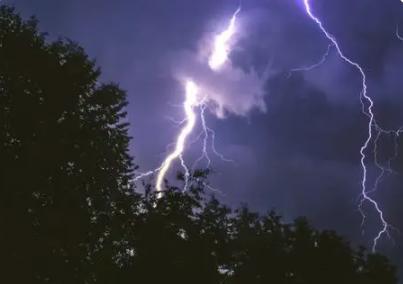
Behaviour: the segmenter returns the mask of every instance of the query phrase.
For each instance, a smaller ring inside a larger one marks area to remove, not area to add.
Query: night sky
[[[221,91],[216,105],[210,106],[206,116],[209,126],[216,131],[216,149],[235,162],[230,163],[213,158],[211,184],[222,191],[221,199],[232,207],[246,202],[252,209],[261,211],[276,209],[287,221],[302,215],[308,218],[319,228],[336,230],[354,243],[369,247],[380,226],[379,218],[368,204],[363,207],[368,216],[365,224],[361,229],[361,216],[357,208],[361,187],[360,148],[366,139],[368,119],[361,112],[360,96],[361,80],[358,71],[342,61],[333,47],[323,65],[306,72],[290,72],[291,69],[320,62],[330,43],[304,11],[302,0],[244,0],[239,18],[236,42],[230,56],[233,71],[238,77],[214,78],[204,70],[196,58],[211,35],[222,31],[240,2],[236,0],[116,0],[72,0],[66,1],[44,0],[10,0],[2,2],[14,5],[25,18],[34,15],[40,20],[40,29],[49,33],[49,39],[66,37],[78,42],[103,70],[102,81],[116,81],[127,91],[129,102],[130,135],[134,137],[130,148],[140,172],[158,167],[180,128],[171,120],[182,120],[183,87],[178,77],[187,74]],[[338,40],[345,54],[361,64],[368,76],[368,94],[375,102],[374,110],[379,125],[388,129],[397,129],[403,124],[403,43],[396,36],[396,27],[400,25],[403,36],[403,4],[398,0],[310,0],[315,14],[320,17],[326,27]],[[402,154],[391,162],[393,172],[386,174],[377,191],[371,195],[378,201],[388,221],[397,228],[403,230],[403,148]],[[383,237],[377,249],[391,258],[403,269],[403,236],[392,231],[393,240]],[[379,159],[383,164],[393,153],[392,137],[380,137]],[[185,159],[192,162],[200,153],[200,141],[189,146]],[[373,163],[371,147],[368,152],[370,185],[378,173]]]

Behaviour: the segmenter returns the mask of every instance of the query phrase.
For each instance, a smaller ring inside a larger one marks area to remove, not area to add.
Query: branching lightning
[[[180,158],[181,164],[185,170],[185,177],[189,176],[189,173],[183,159],[182,154],[184,150],[186,141],[188,137],[194,128],[196,121],[196,115],[194,111],[194,107],[198,105],[197,96],[199,90],[197,86],[194,82],[190,80],[186,82],[186,98],[183,106],[187,120],[186,119],[186,124],[180,133],[176,141],[176,146],[173,152],[168,155],[162,164],[158,174],[156,184],[156,188],[157,192],[161,192],[163,190],[163,186],[164,178],[172,163],[176,159]]]
[[[205,112],[208,102],[206,98],[201,99],[201,90],[197,84],[191,80],[186,80],[185,91],[185,100],[183,104],[183,108],[185,113],[185,119],[176,123],[180,125],[185,124],[176,139],[174,150],[167,155],[159,168],[139,175],[133,181],[137,181],[153,174],[157,174],[155,187],[157,192],[157,198],[160,198],[164,189],[164,180],[174,161],[179,159],[181,165],[184,171],[184,182],[185,180],[184,190],[188,189],[188,183],[190,175],[189,167],[186,164],[183,155],[188,138],[196,126],[197,116],[195,109],[197,106],[200,110],[200,118],[204,136],[203,138],[202,155],[194,162],[193,167],[197,165],[202,159],[206,159],[208,168],[211,162],[207,149],[207,144],[210,137],[211,139],[211,146],[212,152],[224,161],[232,162],[216,151],[215,144],[215,132],[206,125]],[[239,7],[232,16],[227,28],[221,33],[216,36],[214,42],[211,54],[207,63],[212,71],[218,72],[223,65],[227,62],[231,47],[230,43],[236,31],[236,23],[237,17],[241,10]],[[219,191],[207,184],[204,184],[210,189],[214,191]],[[198,136],[198,140],[201,136],[201,135]]]
[[[332,43],[341,59],[356,69],[360,73],[362,84],[360,96],[363,114],[368,117],[368,134],[366,139],[360,150],[361,159],[360,161],[362,170],[361,189],[361,200],[359,204],[359,210],[363,217],[363,223],[365,222],[366,216],[363,210],[362,206],[367,202],[373,206],[377,213],[382,224],[382,226],[373,240],[372,250],[375,251],[379,240],[385,234],[390,237],[389,230],[394,228],[386,221],[384,214],[377,201],[372,198],[370,194],[377,190],[378,186],[383,178],[386,172],[392,172],[391,166],[391,162],[398,157],[398,139],[403,130],[402,128],[395,130],[386,130],[382,128],[377,124],[373,110],[374,106],[374,102],[367,93],[367,79],[365,71],[360,64],[347,57],[342,50],[337,40],[332,34],[327,31],[322,22],[313,12],[310,4],[310,0],[303,0],[306,13],[317,25],[326,38]],[[382,135],[393,135],[394,139],[394,155],[387,160],[387,167],[381,164],[378,158],[378,152],[379,142]],[[371,189],[367,189],[368,179],[368,171],[366,162],[367,158],[366,154],[370,146],[372,140],[374,144],[374,162],[380,173],[375,180],[374,184]],[[398,26],[396,29],[396,35],[399,40],[403,40],[403,38],[399,34]]]
[[[197,96],[199,91],[197,86],[192,80],[187,80],[185,88],[186,90],[186,98],[183,104],[184,112],[185,110],[186,119],[182,123],[187,123],[182,129],[176,140],[175,148],[165,159],[159,168],[139,175],[133,180],[136,181],[153,174],[158,172],[156,183],[156,189],[159,194],[163,190],[163,186],[164,178],[171,165],[173,161],[179,158],[182,166],[185,170],[185,189],[187,186],[187,177],[189,176],[189,172],[182,155],[185,148],[185,144],[188,137],[194,128],[196,121],[196,115],[194,109],[198,104]]]
[[[203,130],[201,134],[203,135],[203,139],[202,152],[201,156],[195,161],[192,167],[193,168],[195,168],[199,162],[206,158],[207,161],[207,168],[209,168],[211,163],[211,160],[208,154],[207,150],[207,146],[209,135],[209,133],[205,118],[205,112],[206,106],[207,105],[203,104],[200,109],[200,118],[202,125]]]
[[[390,236],[390,229],[395,229],[385,220],[385,215],[378,203],[371,195],[376,191],[386,173],[393,173],[392,163],[398,156],[398,140],[403,132],[403,128],[396,130],[386,130],[380,127],[376,120],[374,110],[374,102],[367,92],[367,76],[362,66],[345,54],[335,36],[326,29],[320,18],[316,16],[312,9],[310,0],[303,0],[305,12],[329,41],[328,48],[319,61],[311,65],[297,68],[290,70],[289,77],[293,72],[304,71],[309,71],[324,64],[333,48],[335,49],[339,57],[346,63],[358,71],[361,78],[361,86],[360,99],[362,107],[362,112],[368,119],[367,136],[360,149],[360,163],[362,171],[360,200],[359,209],[363,217],[362,222],[366,221],[366,215],[363,209],[364,204],[368,203],[376,212],[382,225],[373,240],[372,251],[376,250],[378,242],[384,235]],[[172,167],[174,162],[178,160],[184,171],[184,191],[188,188],[190,173],[190,169],[186,164],[183,155],[189,139],[196,126],[199,117],[202,132],[197,136],[197,140],[202,139],[201,155],[193,164],[191,169],[195,168],[200,161],[206,160],[208,169],[210,167],[211,159],[208,153],[209,141],[211,141],[211,151],[224,161],[229,161],[215,149],[215,132],[207,126],[205,112],[208,108],[208,99],[203,92],[203,86],[198,86],[193,77],[185,81],[185,100],[182,106],[186,117],[177,124],[182,127],[175,141],[173,150],[166,156],[161,165],[156,169],[139,175],[133,180],[136,181],[148,176],[156,174],[156,180],[155,185],[157,193],[157,198],[161,197],[164,187],[165,177]],[[213,41],[210,55],[206,63],[213,72],[221,72],[229,57],[232,47],[233,38],[237,30],[236,26],[237,18],[241,10],[239,7],[232,16],[225,30],[215,36]],[[393,137],[394,145],[394,152],[385,162],[381,161],[378,154],[381,140],[384,135]],[[379,172],[371,187],[367,162],[368,158],[367,153],[373,144],[374,163]],[[403,42],[403,38],[399,33],[399,29],[397,25],[396,30],[396,37]],[[205,183],[205,185],[212,190],[218,190]]]

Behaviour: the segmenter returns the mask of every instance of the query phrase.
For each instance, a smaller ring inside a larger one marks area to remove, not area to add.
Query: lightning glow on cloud
[[[226,30],[216,36],[215,38],[213,51],[210,58],[208,62],[211,69],[217,70],[223,66],[223,65],[228,59],[229,54],[231,49],[230,42],[236,30],[236,23],[237,17],[241,10],[240,6],[233,15],[228,26]]]
[[[184,190],[188,189],[188,182],[190,175],[189,169],[185,162],[183,156],[188,138],[193,131],[196,125],[197,117],[195,110],[196,106],[200,108],[200,119],[204,135],[202,152],[202,156],[194,162],[195,166],[201,159],[206,158],[209,167],[211,161],[207,152],[207,141],[211,135],[211,145],[213,153],[225,161],[230,161],[217,151],[215,147],[215,132],[207,126],[205,115],[205,111],[209,102],[209,96],[201,92],[208,92],[208,87],[201,87],[192,80],[186,80],[185,87],[185,100],[183,104],[184,113],[185,113],[184,125],[176,139],[174,150],[167,155],[159,168],[139,175],[133,180],[135,181],[154,174],[157,174],[155,186],[157,193],[157,198],[160,198],[164,189],[164,181],[168,172],[172,167],[174,161],[179,160],[184,172],[184,179],[185,183]],[[216,72],[228,61],[228,56],[231,50],[230,43],[235,32],[236,22],[237,16],[240,12],[240,8],[238,8],[231,19],[226,30],[216,36],[212,49],[211,55],[208,61],[209,68]]]

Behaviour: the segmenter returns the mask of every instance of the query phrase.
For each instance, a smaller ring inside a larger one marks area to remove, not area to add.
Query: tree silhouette
[[[334,232],[316,230],[302,217],[287,225],[274,211],[264,215],[249,210],[245,205],[233,211],[205,191],[208,171],[196,171],[191,178],[187,193],[167,184],[163,197],[159,199],[149,184],[144,194],[135,193],[130,181],[135,167],[128,153],[129,138],[125,121],[126,94],[115,84],[98,84],[100,72],[79,46],[69,41],[46,42],[45,35],[39,33],[34,19],[25,22],[10,8],[1,5],[0,12],[0,187],[1,191],[0,220],[1,283],[183,283],[236,284],[240,283],[311,284],[322,283],[397,284],[395,269],[384,256],[368,253],[362,248],[356,249]]]
[[[123,109],[126,104],[125,93],[114,84],[98,85],[97,80],[100,73],[81,48],[69,41],[45,42],[45,35],[38,33],[34,19],[25,22],[8,7],[2,6],[0,11],[0,185],[2,192],[0,211],[1,225],[1,247],[5,277],[12,283],[48,282],[53,283],[77,283],[93,277],[91,265],[110,266],[111,257],[119,248],[119,238],[123,238],[124,233],[115,234],[116,229],[122,229],[120,217],[130,207],[126,196],[132,191],[129,182],[133,166],[127,151],[129,140],[127,133],[127,123],[121,123],[126,114]]]
[[[139,199],[137,217],[133,223],[130,246],[133,250],[132,262],[127,267],[124,283],[134,279],[142,283],[159,283],[164,281],[170,283],[226,283],[230,284],[247,283],[319,283],[397,283],[395,268],[381,255],[367,254],[363,248],[355,249],[345,240],[333,231],[319,231],[312,228],[305,218],[299,218],[287,225],[274,211],[264,215],[250,211],[245,205],[233,212],[223,205],[215,198],[204,193],[205,180],[198,178],[194,178],[189,191],[184,193],[179,188],[170,187],[159,200],[150,192]]]

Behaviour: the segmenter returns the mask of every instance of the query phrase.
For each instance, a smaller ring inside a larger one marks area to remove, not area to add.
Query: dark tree
[[[90,280],[96,276],[94,266],[101,272],[109,271],[112,262],[117,262],[125,233],[121,231],[127,220],[122,220],[121,215],[128,213],[130,202],[127,197],[131,190],[129,183],[133,166],[127,151],[129,140],[127,133],[127,124],[122,122],[126,114],[123,110],[126,105],[125,93],[114,84],[100,85],[96,82],[100,73],[81,48],[69,41],[46,42],[44,35],[38,33],[35,19],[25,22],[8,7],[2,6],[0,10],[0,180],[1,196],[0,213],[2,273],[3,283],[83,283],[84,279]]]
[[[273,212],[263,215],[251,211],[245,206],[233,212],[222,204],[215,198],[204,193],[205,182],[204,178],[193,178],[189,191],[184,193],[178,188],[170,187],[161,198],[157,199],[154,193],[147,192],[137,205],[138,211],[132,222],[131,240],[127,242],[134,252],[121,283],[128,283],[135,278],[141,283],[223,283],[227,284],[254,283],[298,284],[343,283],[350,284],[362,283],[397,284],[395,268],[381,255],[367,253],[362,249],[355,249],[344,239],[332,231],[319,231],[311,227],[305,218],[300,218],[290,224],[285,223]]]

